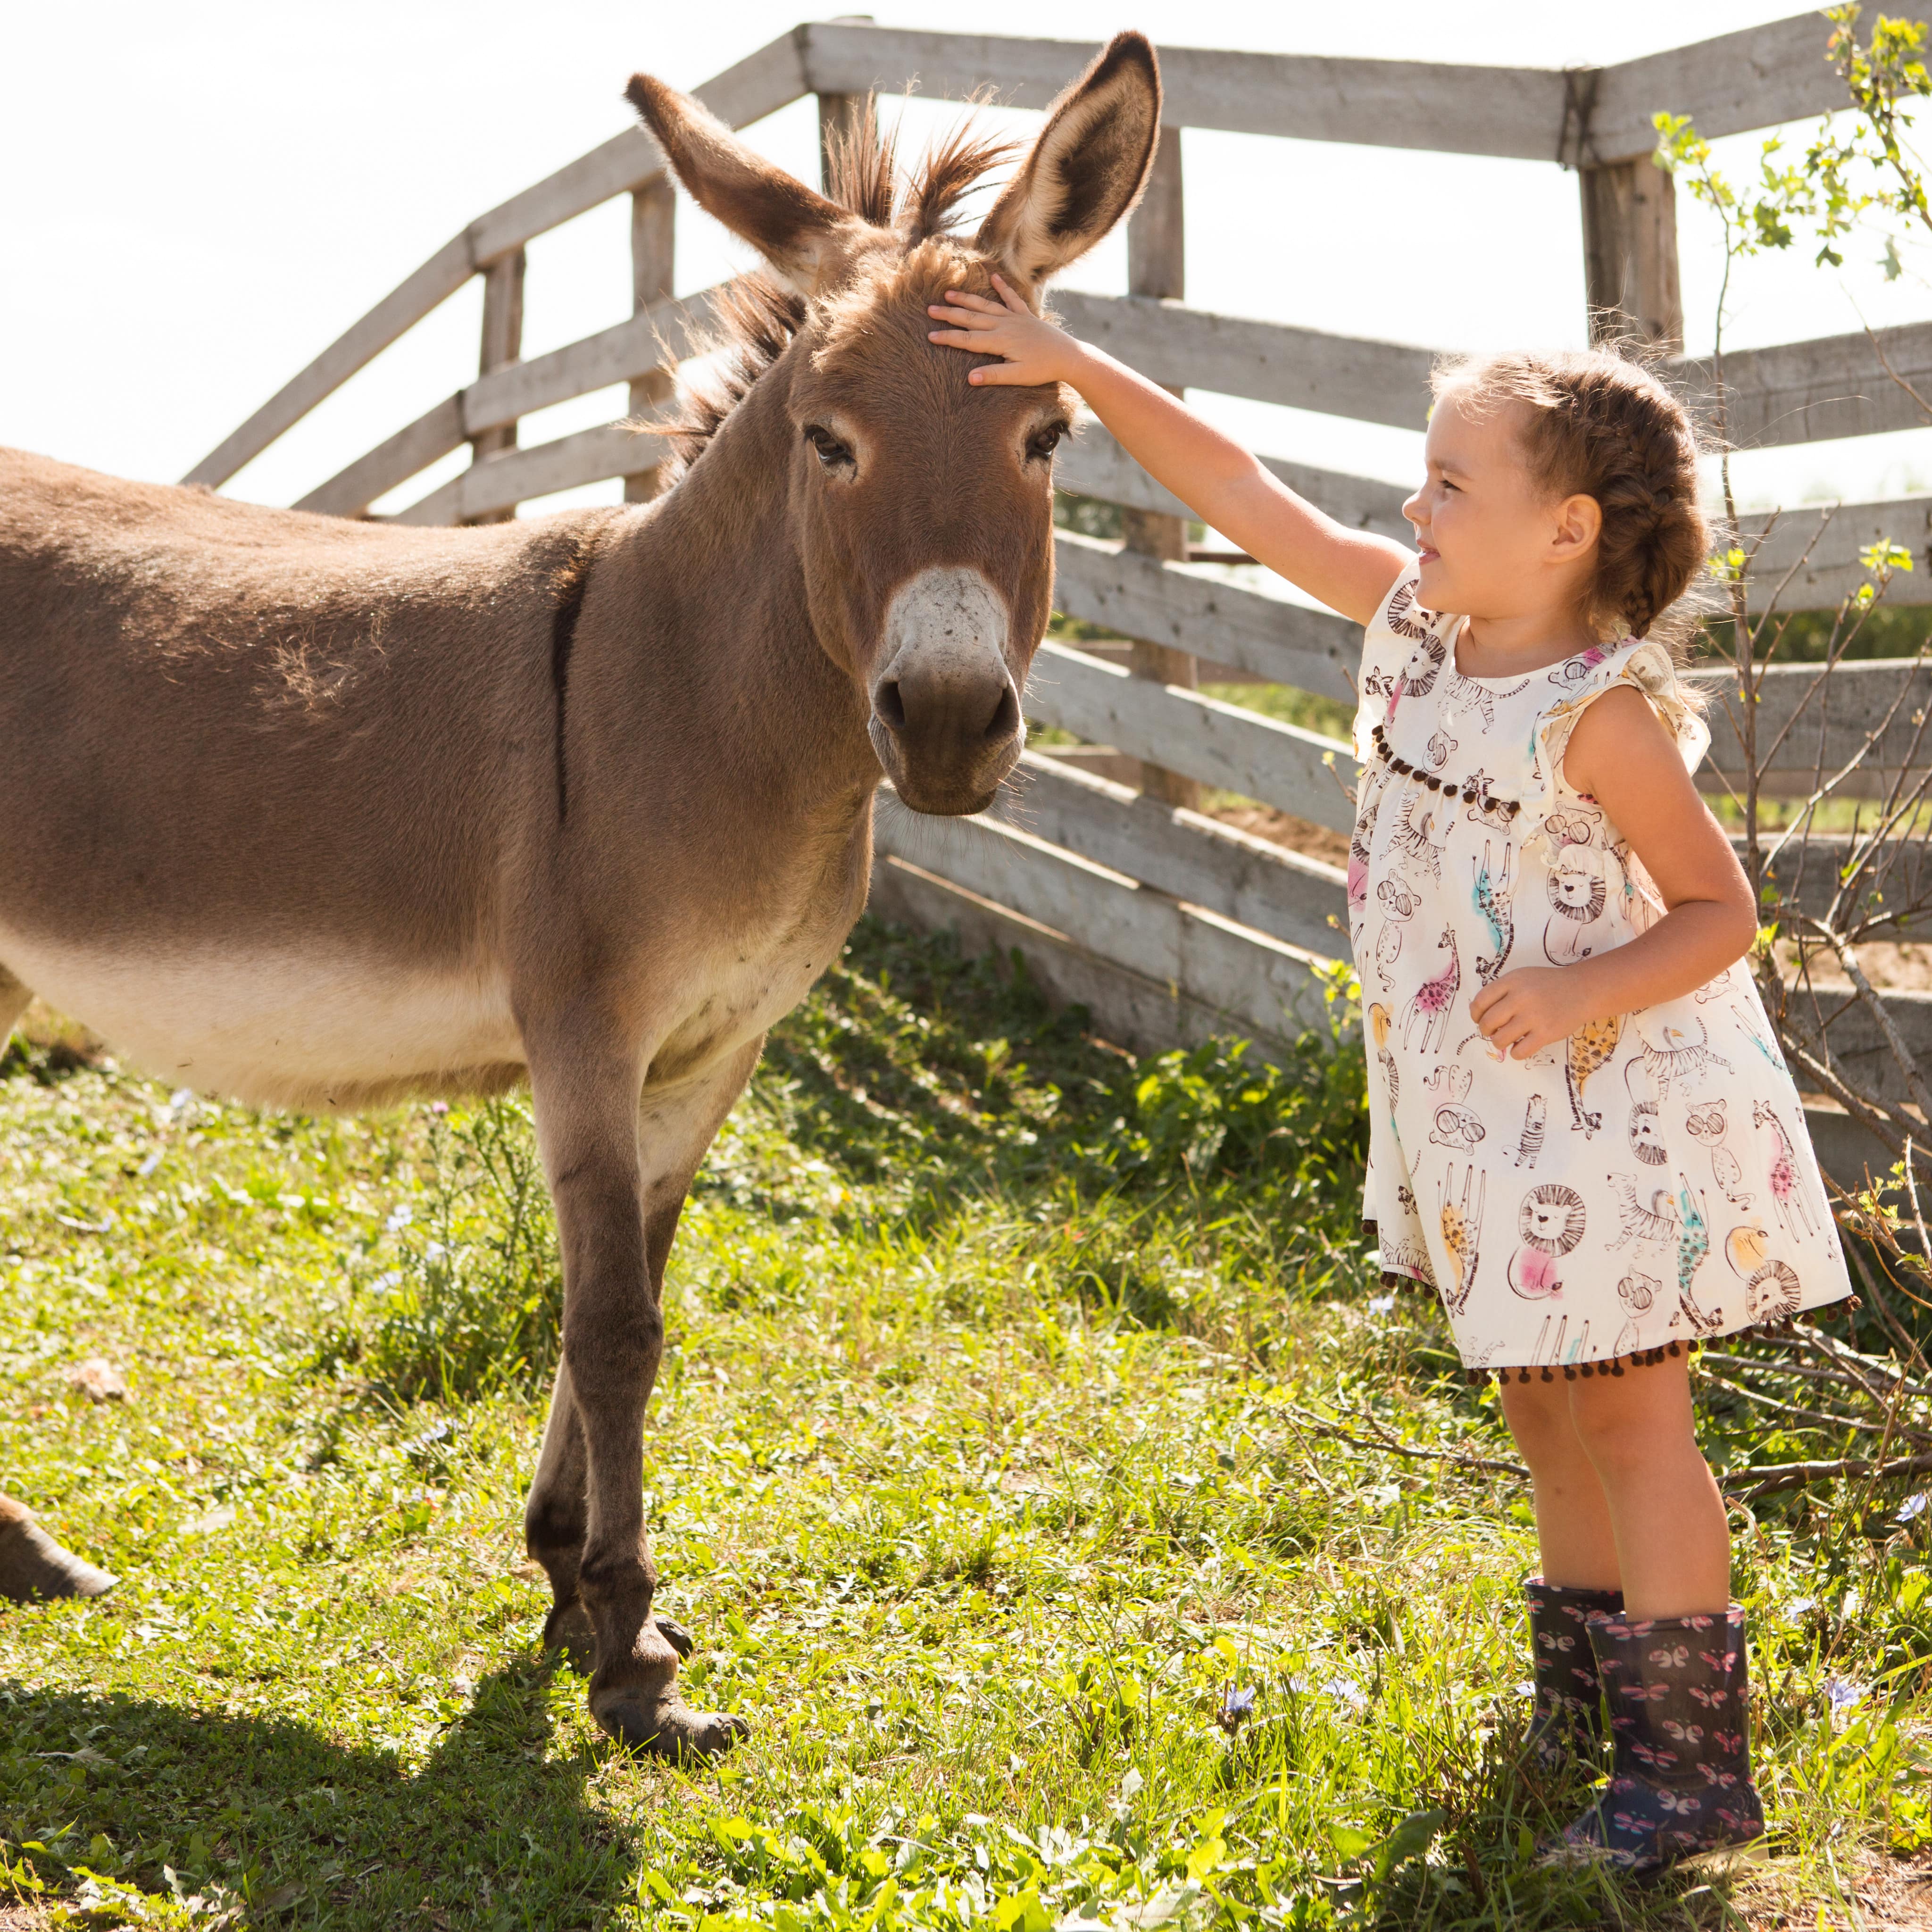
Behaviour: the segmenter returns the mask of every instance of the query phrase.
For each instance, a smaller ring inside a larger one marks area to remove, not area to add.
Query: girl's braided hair
[[[1588,494],[1600,506],[1603,523],[1587,614],[1600,633],[1656,635],[1681,658],[1698,620],[1685,595],[1701,578],[1709,552],[1709,529],[1700,506],[1698,434],[1684,406],[1652,370],[1614,346],[1583,351],[1507,353],[1440,362],[1431,378],[1436,398],[1450,393],[1480,410],[1502,404],[1518,404],[1518,436],[1536,481],[1552,495]]]

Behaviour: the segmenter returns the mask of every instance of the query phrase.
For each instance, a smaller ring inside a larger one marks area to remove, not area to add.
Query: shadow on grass
[[[550,1666],[530,1658],[482,1680],[468,1709],[449,1724],[419,1771],[407,1772],[392,1750],[342,1747],[299,1719],[210,1714],[136,1697],[44,1690],[0,1679],[0,1838],[48,1847],[26,1856],[50,1888],[70,1890],[76,1865],[152,1894],[169,1892],[168,1867],[184,1894],[218,1883],[292,1926],[371,1927],[417,1921],[485,1928],[572,1927],[599,1922],[633,1887],[639,1854],[630,1836],[588,1800],[586,1786],[599,1760],[590,1750],[551,1757]]]

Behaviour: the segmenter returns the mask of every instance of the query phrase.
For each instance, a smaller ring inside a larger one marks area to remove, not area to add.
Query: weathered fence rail
[[[1059,609],[1124,641],[1119,650],[1047,642],[1027,694],[1029,716],[1138,762],[1133,789],[1033,753],[994,809],[977,821],[941,826],[881,801],[875,899],[902,917],[958,927],[972,942],[1021,946],[1050,988],[1088,1002],[1118,1037],[1146,1046],[1234,1025],[1268,1045],[1311,1018],[1320,963],[1345,953],[1342,873],[1192,808],[1201,796],[1232,792],[1332,831],[1347,830],[1352,769],[1346,745],[1195,689],[1200,670],[1351,702],[1357,628],[1281,592],[1264,574],[1192,561],[1185,507],[1090,422],[1060,457],[1060,488],[1123,512],[1124,546],[1062,532],[1057,544]],[[1600,70],[1543,70],[1170,47],[1162,52],[1168,137],[1151,191],[1130,227],[1128,295],[1062,292],[1056,303],[1069,328],[1176,391],[1201,388],[1372,424],[1422,426],[1432,349],[1194,309],[1184,301],[1180,129],[1191,128],[1546,161],[1580,174],[1580,239],[1593,316],[1618,316],[1676,358],[1680,386],[1708,409],[1713,372],[1682,355],[1672,182],[1648,165],[1656,111],[1690,114],[1707,135],[1741,133],[1829,110],[1840,96],[1810,14]],[[556,490],[616,477],[634,499],[655,488],[656,446],[621,422],[519,447],[519,423],[535,412],[622,382],[635,418],[664,394],[662,364],[689,354],[716,292],[671,296],[674,199],[653,146],[640,129],[622,134],[470,224],[208,455],[186,480],[220,486],[475,274],[486,291],[478,376],[308,494],[301,507],[358,517],[466,444],[470,466],[398,513],[416,524],[485,521]],[[814,94],[823,129],[851,124],[873,92],[962,95],[991,86],[1008,104],[1041,108],[1090,53],[1084,43],[900,30],[843,21],[803,24],[695,91],[724,119],[740,127]],[[1907,388],[1932,383],[1932,323],[1735,352],[1726,359],[1731,436],[1748,447],[1871,435],[1922,422]],[[1757,716],[1759,745],[1776,742],[1770,788],[1798,792],[1876,738],[1861,781],[1867,795],[1923,753],[1932,671],[1902,662],[1773,672]],[[632,196],[633,318],[549,353],[524,360],[518,343],[525,244],[616,195]],[[1880,537],[1911,548],[1923,566],[1894,583],[1894,601],[1932,601],[1932,499],[1916,498],[1771,518],[1750,594],[1801,608],[1832,606],[1860,577],[1859,550]],[[1399,485],[1266,458],[1276,474],[1349,524],[1406,537]],[[1742,778],[1734,704],[1713,678],[1712,788]],[[1832,1024],[1849,1060],[1870,1056],[1879,1034],[1870,1014],[1850,1005]],[[1909,1038],[1932,1049],[1932,999],[1900,994],[1889,1002]]]

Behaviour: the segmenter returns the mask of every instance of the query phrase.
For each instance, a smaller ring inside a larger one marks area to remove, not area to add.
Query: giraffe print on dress
[[[1438,950],[1447,950],[1448,962],[1439,972],[1419,986],[1404,1006],[1402,1042],[1406,1051],[1409,1046],[1412,1031],[1418,1018],[1423,1022],[1420,1047],[1425,1054],[1432,1049],[1438,1050],[1461,984],[1461,969],[1454,930],[1445,930],[1438,944]]]
[[[1572,1130],[1582,1132],[1586,1139],[1592,1138],[1602,1125],[1601,1114],[1586,1111],[1583,1105],[1583,1088],[1592,1076],[1612,1061],[1623,1029],[1623,1016],[1613,1016],[1586,1024],[1568,1036],[1565,1044],[1565,1070],[1572,1114]]]

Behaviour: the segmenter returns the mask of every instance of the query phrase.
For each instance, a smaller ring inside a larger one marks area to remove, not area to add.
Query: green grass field
[[[1924,1900],[1897,1858],[1928,1839],[1928,1512],[1897,1521],[1904,1495],[1822,1494],[1739,1520],[1737,1586],[1756,1622],[1760,1767],[1780,1856],[1762,1876],[1635,1888],[1533,1868],[1533,1840],[1581,1801],[1517,1769],[1527,1670],[1516,1593],[1533,1545],[1492,1395],[1465,1387],[1432,1310],[1380,1295],[1358,1240],[1360,1052],[1311,1047],[1286,1071],[1216,1050],[1136,1066],[980,964],[865,925],[840,966],[784,1026],[707,1165],[672,1258],[668,1351],[646,1441],[647,1512],[670,1610],[695,1633],[692,1695],[748,1717],[752,1740],[724,1763],[688,1774],[626,1756],[594,1730],[578,1678],[537,1652],[546,1592],[519,1546],[558,1301],[548,1218],[520,1106],[318,1121],[202,1105],[79,1057],[46,1031],[10,1051],[0,1082],[0,1481],[122,1582],[103,1600],[0,1610],[0,1924],[851,1928],[1541,1928],[1924,1924],[1854,1907],[1858,1886]],[[98,1353],[125,1369],[128,1400],[95,1405],[68,1382]],[[1715,1455],[1778,1455],[1714,1414]]]

